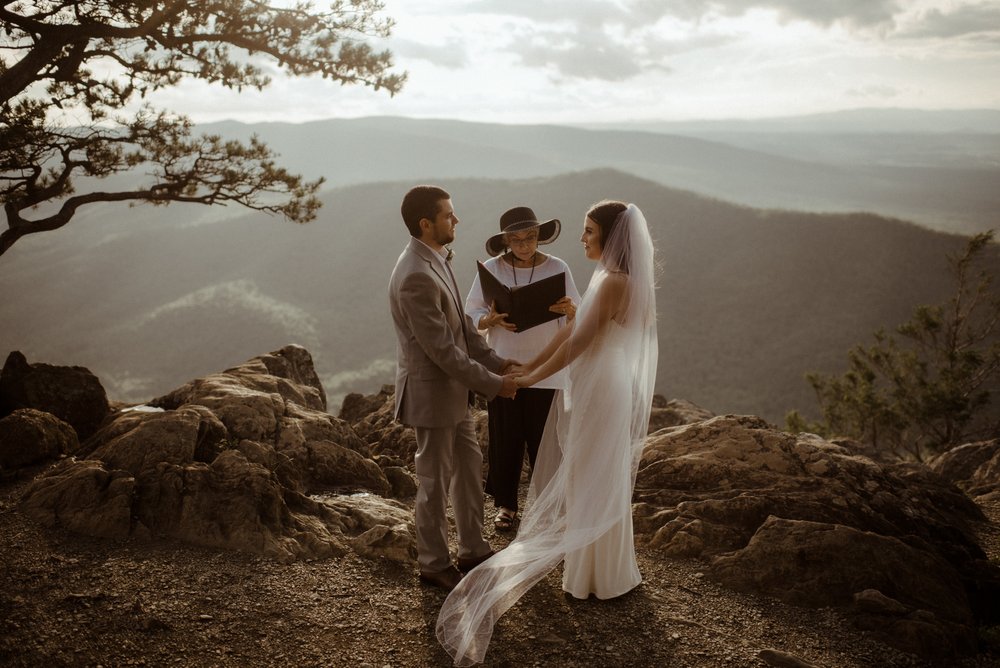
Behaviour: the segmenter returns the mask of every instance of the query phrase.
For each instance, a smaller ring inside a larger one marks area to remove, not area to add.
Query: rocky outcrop
[[[0,420],[0,469],[14,469],[54,459],[77,450],[79,446],[77,433],[70,425],[49,413],[31,409],[18,409]]]
[[[126,472],[110,469],[102,462],[94,460],[72,461],[67,459],[34,480],[21,499],[21,507],[26,513],[47,526],[61,526],[80,533],[101,537],[123,539],[132,534],[132,510],[136,479]]]
[[[338,414],[339,418],[351,424],[355,424],[371,414],[384,407],[388,399],[394,397],[394,385],[383,385],[378,393],[366,395],[358,393],[350,393],[345,396]]]
[[[653,400],[648,429],[650,434],[664,428],[690,424],[713,418],[715,414],[689,401],[678,399],[667,400],[661,395],[655,395]]]
[[[416,442],[413,429],[396,421],[394,417],[394,386],[384,385],[378,393],[371,395],[350,394],[346,396],[342,405],[341,414],[350,416],[353,428],[374,454],[407,464],[412,464],[416,449]]]
[[[984,519],[978,507],[941,477],[921,465],[884,465],[813,435],[782,433],[756,417],[723,416],[651,434],[642,457],[635,490],[634,522],[638,537],[667,555],[707,558],[711,576],[736,589],[767,593],[799,605],[839,607],[893,645],[931,658],[974,651],[976,623],[1000,614],[992,600],[1000,595],[1000,571],[987,563],[974,538],[973,527]],[[872,600],[890,602],[878,607]]]
[[[963,584],[955,568],[932,550],[920,549],[901,540],[836,524],[781,519],[772,516],[765,521],[745,548],[718,557],[711,563],[711,573],[722,583],[743,591],[765,591],[797,605],[812,607],[837,607],[851,611],[859,625],[890,639],[893,645],[925,657],[939,659],[960,654],[970,654],[976,651],[976,636],[974,620]]]
[[[281,350],[251,360],[237,367],[189,382],[184,386],[150,402],[151,406],[174,410],[189,405],[203,406],[215,417],[231,442],[267,443],[280,455],[280,467],[284,482],[298,491],[309,492],[345,487],[357,487],[383,494],[389,491],[389,483],[371,456],[370,450],[347,423],[326,413],[326,400],[308,352],[297,346],[289,346]]]
[[[64,461],[35,480],[22,498],[22,509],[43,523],[93,535],[113,537],[166,537],[205,546],[251,551],[283,559],[313,558],[342,554],[348,550],[407,561],[415,558],[415,544],[408,517],[398,504],[378,497],[391,491],[389,480],[350,426],[322,411],[326,402],[307,351],[294,345],[217,374],[198,379],[152,402],[156,406],[120,412],[79,448],[78,458]],[[337,503],[320,503],[309,496],[323,494]]]
[[[110,412],[108,400],[104,389],[99,380],[86,368],[75,366],[57,366],[41,363],[29,364],[22,353],[15,351],[10,353],[0,374],[0,418],[20,408],[30,408],[50,413],[73,427],[81,441],[91,436]]]
[[[369,395],[352,393],[345,396],[339,415],[341,419],[348,420],[357,435],[371,451],[389,481],[392,497],[401,499],[413,497],[417,491],[417,482],[414,471],[414,458],[416,451],[416,442],[413,428],[405,426],[394,419],[394,385],[383,385],[379,392]],[[479,442],[486,444],[485,437],[481,432]],[[484,471],[486,465],[484,456]]]
[[[1000,439],[965,444],[943,453],[929,462],[930,468],[963,490],[971,497],[990,496],[1000,496]]]

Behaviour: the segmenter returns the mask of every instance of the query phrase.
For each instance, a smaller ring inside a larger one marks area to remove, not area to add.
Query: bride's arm
[[[564,328],[528,366],[532,370],[528,375],[517,379],[519,387],[528,387],[548,377],[567,366],[592,344],[600,328],[612,318],[620,306],[621,299],[624,293],[625,280],[621,275],[612,274],[598,286],[598,292],[595,298],[596,304],[581,318],[576,318],[573,323]]]

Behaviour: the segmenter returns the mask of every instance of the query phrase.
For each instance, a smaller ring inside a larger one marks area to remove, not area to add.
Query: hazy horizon
[[[196,123],[200,125],[235,123],[247,125],[258,125],[271,123],[297,125],[336,120],[360,120],[372,118],[401,119],[431,121],[450,121],[462,123],[482,123],[519,126],[540,126],[551,125],[568,127],[641,124],[660,123],[667,125],[746,123],[781,123],[790,121],[811,120],[816,121],[855,118],[865,115],[920,114],[939,115],[988,115],[1000,122],[1000,104],[996,107],[983,107],[923,108],[898,106],[876,107],[847,107],[807,113],[795,113],[751,116],[689,117],[627,119],[603,122],[554,122],[523,120],[508,120],[492,121],[479,118],[463,118],[445,115],[423,115],[396,113],[361,113],[354,115],[343,115],[337,114],[307,119],[277,120],[245,120],[236,115]]]

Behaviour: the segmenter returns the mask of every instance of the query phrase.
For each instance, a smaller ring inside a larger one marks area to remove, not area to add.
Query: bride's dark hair
[[[601,229],[602,241],[602,245],[605,243],[614,227],[619,216],[627,207],[626,203],[619,201],[606,199],[592,205],[586,215],[599,225]]]
[[[626,210],[628,205],[622,201],[606,199],[596,203],[590,207],[586,216],[598,224],[601,232],[601,241],[602,249],[606,248],[609,240],[619,221],[622,213]],[[602,251],[602,262],[611,269],[617,269],[628,272],[628,255],[614,259],[606,257]]]

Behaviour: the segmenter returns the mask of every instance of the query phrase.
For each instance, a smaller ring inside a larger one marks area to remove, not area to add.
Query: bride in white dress
[[[611,598],[624,594],[640,583],[633,542],[631,499],[639,459],[647,431],[657,357],[653,246],[644,216],[635,205],[606,200],[592,206],[584,220],[583,244],[588,258],[599,261],[572,326],[565,327],[536,358],[527,364],[519,385],[529,386],[568,365],[569,385],[562,397],[554,399],[530,484],[527,507],[516,540],[465,576],[444,602],[437,623],[437,638],[459,666],[482,662],[497,619],[546,574],[564,560],[563,589],[577,598]]]

